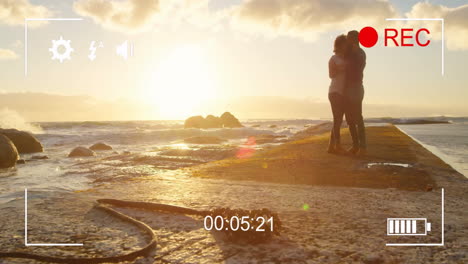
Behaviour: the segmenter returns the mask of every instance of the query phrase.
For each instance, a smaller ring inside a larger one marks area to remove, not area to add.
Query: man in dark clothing
[[[345,95],[347,100],[346,113],[345,113],[353,143],[353,147],[348,151],[352,154],[365,155],[367,147],[364,123],[362,113],[362,101],[364,97],[363,76],[363,72],[366,65],[366,55],[359,45],[358,31],[354,30],[347,33],[347,38],[349,50],[346,56],[347,65],[346,76]]]

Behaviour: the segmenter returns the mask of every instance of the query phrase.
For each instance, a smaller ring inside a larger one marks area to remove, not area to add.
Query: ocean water
[[[320,123],[325,120],[243,120],[244,128],[228,129],[183,129],[183,121],[140,121],[118,122],[61,122],[33,124],[36,129],[35,134],[45,147],[45,153],[20,155],[27,163],[12,169],[0,170],[0,205],[23,197],[25,188],[40,192],[60,191],[67,192],[85,189],[101,184],[110,183],[115,180],[152,175],[163,175],[170,170],[228,157],[239,151],[248,141],[249,137],[263,135],[273,135],[287,138],[311,125]],[[400,125],[399,128],[422,143],[467,177],[468,173],[468,120],[464,119],[452,120],[453,124],[430,125]],[[96,157],[78,158],[68,158],[67,156],[72,149],[78,146],[90,146],[98,142],[105,142],[113,147],[112,151],[98,152]],[[224,144],[217,145],[185,144],[183,139],[196,136],[216,136],[227,140]],[[48,160],[32,160],[33,155],[48,155]],[[253,148],[260,149],[270,144],[257,144]],[[374,119],[372,123],[380,123]]]
[[[252,120],[243,123],[246,127],[231,129],[183,129],[183,121],[139,121],[117,122],[61,122],[39,123],[33,124],[36,136],[44,146],[45,153],[22,154],[21,158],[26,160],[26,164],[17,165],[15,169],[0,170],[0,204],[23,197],[25,188],[39,192],[60,191],[67,192],[89,188],[96,184],[103,184],[114,180],[158,174],[182,167],[223,158],[230,156],[243,146],[249,137],[261,135],[271,135],[288,137],[305,128],[304,126],[321,122],[320,120]],[[98,142],[103,142],[113,147],[112,151],[97,152],[97,156],[81,158],[67,158],[72,149],[79,146],[89,147]],[[214,136],[228,140],[220,145],[211,145],[185,144],[183,140],[187,138],[198,136]],[[49,159],[41,160],[32,159],[36,155],[47,155]],[[255,145],[254,149],[259,149],[267,145]]]
[[[416,125],[399,125],[398,127],[406,133],[424,145],[429,150],[438,156],[453,167],[455,169],[466,177],[468,177],[468,123],[464,120],[458,120],[450,124],[438,124]]]

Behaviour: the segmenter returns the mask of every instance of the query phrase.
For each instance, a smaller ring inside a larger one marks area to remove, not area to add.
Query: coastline
[[[171,204],[204,210],[222,207],[250,209],[268,208],[277,212],[284,226],[280,236],[267,243],[255,245],[234,244],[225,241],[220,233],[204,231],[202,219],[187,216],[122,208],[117,209],[140,219],[153,228],[158,238],[157,248],[152,255],[132,262],[141,264],[174,262],[185,263],[306,263],[306,259],[314,263],[420,263],[467,262],[468,258],[463,247],[468,243],[467,223],[468,193],[467,179],[403,132],[395,137],[394,133],[377,126],[373,131],[385,131],[377,134],[386,147],[369,159],[329,156],[322,147],[328,134],[318,135],[294,142],[287,143],[256,153],[261,156],[268,155],[272,164],[274,158],[287,152],[289,160],[298,161],[306,167],[310,161],[304,156],[307,152],[320,160],[325,157],[332,160],[323,164],[312,161],[312,167],[331,166],[333,170],[350,171],[352,175],[365,177],[367,181],[349,181],[347,185],[339,184],[311,184],[296,178],[285,181],[273,181],[267,178],[262,179],[229,177],[230,173],[238,169],[232,159],[211,162],[207,164],[134,179],[111,181],[89,190],[70,193],[45,194],[31,191],[30,210],[30,242],[81,242],[86,245],[82,248],[56,248],[24,247],[22,237],[25,228],[22,224],[23,200],[17,199],[2,209],[0,243],[9,249],[63,256],[79,255],[86,256],[108,256],[130,251],[143,245],[145,238],[131,226],[116,220],[108,215],[93,208],[95,198],[110,198]],[[440,190],[445,187],[446,222],[445,247],[405,248],[385,247],[385,243],[397,241],[408,242],[415,238],[386,238],[386,217],[427,217],[434,227],[428,237],[418,237],[415,241],[440,242]],[[406,185],[388,181],[389,185],[369,184],[378,180],[388,180],[396,173],[396,177],[411,176],[414,171],[405,172],[406,168],[389,168],[367,169],[361,165],[376,161],[376,156],[379,162],[405,162],[428,174],[432,181],[427,181],[425,174],[420,174],[423,186]],[[196,173],[221,164],[230,166],[225,175],[213,173],[204,177],[192,177]],[[310,171],[294,169],[282,176],[301,173],[310,178]],[[7,263],[44,263],[9,258]],[[247,165],[248,171],[265,170],[263,166],[251,168]],[[269,169],[279,170],[287,164],[281,162],[279,168],[272,165]],[[434,184],[432,191],[424,191],[428,183]],[[239,162],[256,165],[255,161],[246,159]],[[339,168],[337,160],[341,160],[346,166]],[[397,156],[390,160],[388,150]]]
[[[448,155],[447,155],[438,149],[437,147],[426,144],[422,142],[416,138],[412,136],[397,125],[395,125],[401,132],[405,134],[413,140],[432,153],[438,157],[449,165],[458,172],[468,178],[468,175],[467,175],[463,173],[463,169],[457,165],[454,158]]]

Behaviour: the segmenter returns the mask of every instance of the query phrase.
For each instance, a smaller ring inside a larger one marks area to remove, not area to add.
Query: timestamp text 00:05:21
[[[254,230],[260,232],[265,232],[265,227],[268,228],[269,227],[273,233],[273,217],[267,218],[260,216],[254,219],[247,216],[243,216],[241,217],[237,216],[233,216],[229,219],[225,219],[219,215],[214,217],[209,215],[204,218],[204,226],[205,230],[210,231],[214,229],[218,231],[225,230],[229,230],[236,231],[240,230],[245,231]],[[255,228],[249,220],[258,224]],[[270,225],[264,225],[268,223]]]

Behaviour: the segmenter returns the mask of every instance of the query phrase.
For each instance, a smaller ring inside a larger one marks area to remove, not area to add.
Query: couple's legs
[[[342,123],[345,110],[344,105],[345,107],[344,97],[341,95],[337,93],[330,93],[329,98],[332,110],[333,116],[333,123],[331,131],[329,146],[329,150],[333,149],[340,145],[341,141],[340,134],[341,125]]]
[[[362,149],[367,149],[367,144],[366,140],[365,127],[363,119],[362,110],[362,99],[356,107],[357,117],[356,123],[358,138],[359,136],[359,148]]]
[[[346,119],[352,139],[353,143],[353,149],[357,150],[358,149],[366,149],[367,147],[365,129],[362,112],[362,99],[358,100],[349,99],[348,104],[346,111]]]

